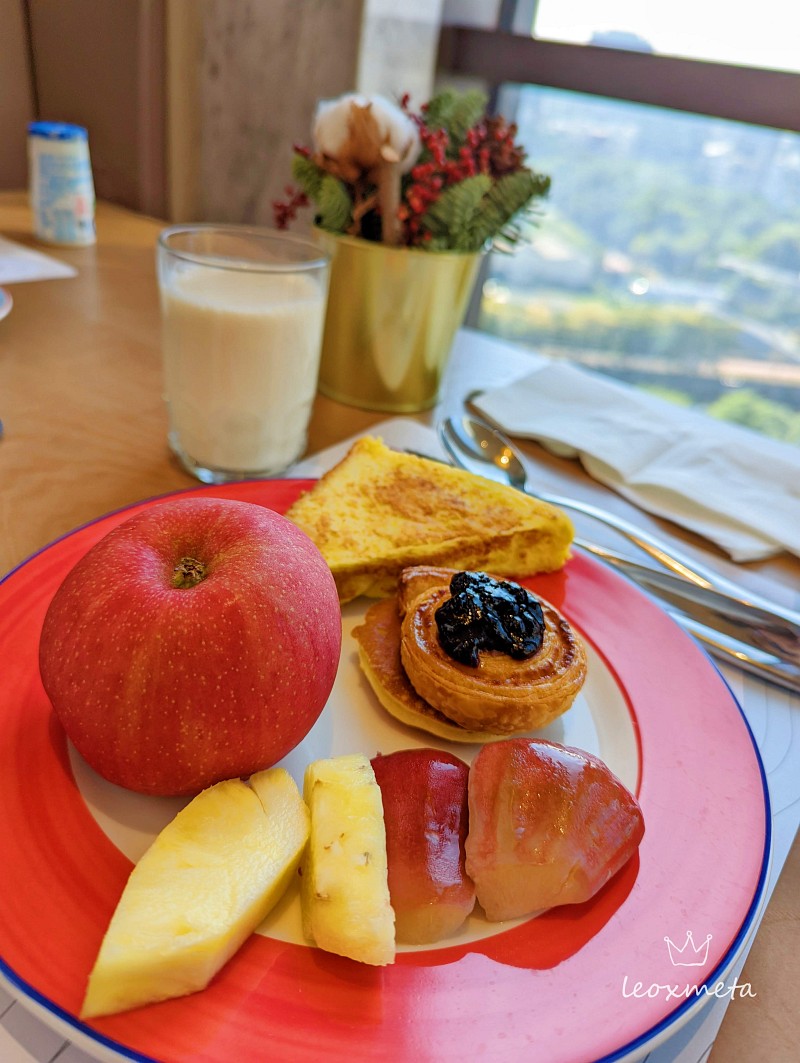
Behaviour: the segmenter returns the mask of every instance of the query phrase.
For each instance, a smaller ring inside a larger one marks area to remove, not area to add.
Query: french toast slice
[[[500,576],[513,575],[517,577],[558,570],[566,562],[574,533],[571,521],[561,510],[508,487],[432,460],[390,450],[378,437],[363,437],[356,441],[346,456],[290,507],[286,515],[316,543],[333,573],[341,603],[360,596],[383,597],[394,594],[400,572],[407,567],[423,564],[452,568],[488,570]]]

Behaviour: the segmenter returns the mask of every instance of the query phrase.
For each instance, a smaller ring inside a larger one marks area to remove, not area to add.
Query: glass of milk
[[[183,466],[204,483],[218,483],[269,476],[282,471],[303,454],[317,382],[329,277],[329,257],[313,242],[266,229],[229,225],[190,224],[171,227],[160,233],[157,249],[157,268],[161,302],[165,393],[169,419],[169,444]]]

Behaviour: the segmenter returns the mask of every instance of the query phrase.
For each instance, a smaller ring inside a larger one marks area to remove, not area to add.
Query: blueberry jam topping
[[[479,572],[458,572],[452,578],[450,584],[451,597],[436,610],[435,615],[441,646],[449,656],[460,663],[474,667],[479,663],[479,650],[498,650],[517,660],[528,659],[542,647],[545,624],[541,605],[535,597],[519,585],[497,580]]]

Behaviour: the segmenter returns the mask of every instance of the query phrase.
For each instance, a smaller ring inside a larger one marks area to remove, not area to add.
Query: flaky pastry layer
[[[407,606],[401,625],[400,649],[402,666],[413,688],[423,700],[463,728],[507,735],[542,728],[567,710],[581,689],[586,675],[586,655],[580,640],[564,617],[549,603],[540,598],[545,626],[542,646],[527,660],[515,660],[501,651],[481,650],[477,668],[462,664],[450,657],[441,646],[435,616],[436,610],[450,598],[449,582],[453,573],[444,570],[437,586],[429,569],[422,590]]]
[[[486,743],[505,736],[483,730],[473,731],[462,727],[424,701],[415,691],[402,667],[400,655],[400,617],[396,598],[388,598],[375,603],[367,612],[363,623],[354,629],[353,634],[358,644],[360,667],[381,704],[389,714],[406,725],[420,729],[447,740],[466,743]]]

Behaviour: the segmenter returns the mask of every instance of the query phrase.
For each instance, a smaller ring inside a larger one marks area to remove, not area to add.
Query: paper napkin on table
[[[389,448],[401,451],[410,451],[446,461],[447,457],[434,430],[411,417],[406,416],[388,419],[355,434],[342,441],[299,461],[283,474],[287,476],[316,478],[322,475],[344,458],[356,440],[364,436],[380,437]]]
[[[474,398],[474,405],[508,434],[537,440],[555,453],[579,458],[588,473],[645,510],[671,520],[710,539],[737,561],[758,560],[787,550],[800,557],[800,448],[763,437],[748,429],[722,422],[592,372],[563,363],[547,362],[527,376]]]
[[[76,276],[77,272],[73,267],[50,256],[0,236],[0,284]]]

